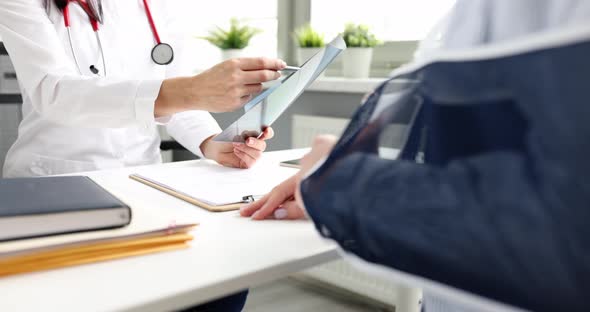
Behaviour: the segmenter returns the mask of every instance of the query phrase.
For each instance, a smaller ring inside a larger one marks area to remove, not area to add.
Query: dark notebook
[[[129,224],[131,220],[131,211],[129,207],[97,184],[88,177],[80,176],[66,176],[62,177],[20,178],[12,179],[0,179],[0,241],[103,229],[121,227]]]

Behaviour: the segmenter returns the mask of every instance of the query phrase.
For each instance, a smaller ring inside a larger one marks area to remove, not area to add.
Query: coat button
[[[324,225],[322,225],[321,228],[321,234],[325,237],[330,237],[331,235],[331,233],[329,229]]]

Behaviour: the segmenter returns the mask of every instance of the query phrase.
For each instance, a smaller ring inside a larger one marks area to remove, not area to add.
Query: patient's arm
[[[431,279],[481,295],[529,309],[538,310],[564,310],[571,311],[588,310],[587,294],[590,286],[590,254],[588,226],[580,220],[590,220],[589,203],[579,202],[575,205],[558,207],[547,205],[539,186],[534,183],[529,160],[516,153],[498,152],[454,162],[445,167],[435,167],[403,161],[383,160],[374,155],[358,153],[346,156],[327,165],[302,183],[301,190],[307,212],[321,233],[335,240],[345,249],[367,260]]]

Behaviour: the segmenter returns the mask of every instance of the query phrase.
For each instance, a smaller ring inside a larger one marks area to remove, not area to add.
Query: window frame
[[[278,56],[287,62],[294,64],[296,60],[296,51],[297,47],[292,36],[294,30],[311,21],[311,0],[278,0]],[[415,51],[420,41],[412,40],[410,41],[385,41],[382,45],[375,47],[371,67],[371,77],[386,77],[397,67],[412,60]],[[338,58],[327,70],[329,75],[338,75],[341,67],[341,62]]]

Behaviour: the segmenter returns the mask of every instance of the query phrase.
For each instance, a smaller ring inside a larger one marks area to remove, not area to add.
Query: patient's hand
[[[216,142],[212,140],[214,136],[204,141],[201,145],[201,149],[206,158],[214,160],[220,164],[227,167],[243,168],[244,169],[252,167],[256,162],[261,157],[267,146],[265,141],[271,139],[274,135],[272,128],[268,127],[264,131],[260,139],[252,137],[247,139],[245,143],[234,143]]]
[[[276,219],[298,219],[306,217],[299,187],[302,178],[307,176],[308,172],[316,166],[318,162],[328,156],[338,139],[333,136],[323,135],[317,137],[314,142],[311,152],[306,155],[301,161],[302,167],[300,171],[295,175],[277,186],[268,194],[256,202],[243,206],[240,210],[240,214],[245,217],[251,217],[255,220],[262,220],[272,216]]]
[[[298,175],[294,175],[274,188],[271,192],[262,198],[250,204],[243,206],[240,210],[240,214],[245,217],[251,217],[255,220],[262,220],[272,216],[277,219],[299,219],[305,216],[303,210],[296,201],[294,197],[297,185],[299,179]]]
[[[332,135],[317,135],[314,140],[311,151],[302,158],[301,163],[301,168],[300,173],[302,177],[306,177],[310,172],[316,166],[318,162],[322,161],[330,154],[337,142],[338,138]]]

